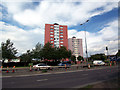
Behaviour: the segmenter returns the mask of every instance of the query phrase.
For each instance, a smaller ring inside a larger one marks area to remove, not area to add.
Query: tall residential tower
[[[75,37],[71,37],[73,38],[69,38],[68,41],[68,49],[72,51],[73,55],[77,56],[76,57],[76,61],[78,56],[82,56],[83,58],[83,50],[82,43],[82,39],[78,39]]]
[[[61,46],[65,46],[68,50],[68,39],[67,26],[65,25],[60,25],[56,23],[52,24],[45,24],[45,39],[44,44],[47,44],[45,43],[50,42],[53,48],[54,47],[59,47],[60,49]]]

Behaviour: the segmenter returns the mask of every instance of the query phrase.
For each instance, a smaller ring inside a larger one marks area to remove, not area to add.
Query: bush
[[[28,66],[33,66],[33,63],[29,63]]]
[[[110,61],[108,60],[103,61],[106,63],[110,63]]]

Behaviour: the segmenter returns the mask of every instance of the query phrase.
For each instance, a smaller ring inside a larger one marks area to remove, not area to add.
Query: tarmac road
[[[92,70],[90,69],[81,71],[73,72],[60,73],[58,74],[59,73],[49,74],[42,75],[30,76],[14,77],[8,77],[2,78],[2,88],[79,88],[91,83],[95,83],[97,82],[111,79],[115,77],[118,77],[118,67],[114,67],[110,68],[96,69]]]

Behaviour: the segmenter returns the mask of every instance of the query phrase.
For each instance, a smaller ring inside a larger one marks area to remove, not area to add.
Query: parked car
[[[33,66],[33,67],[40,70],[41,69],[52,69],[52,67],[46,64],[42,63],[34,65]]]
[[[101,60],[94,60],[93,63],[93,65],[106,65],[104,64],[106,63]]]
[[[62,62],[57,65],[59,66],[65,66],[66,64],[66,67],[70,67],[71,65],[71,64],[66,62]]]

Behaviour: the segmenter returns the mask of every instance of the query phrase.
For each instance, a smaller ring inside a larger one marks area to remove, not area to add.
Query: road
[[[115,77],[118,77],[118,67],[111,67],[113,68],[99,69],[90,69],[81,71],[71,72],[51,74],[41,75],[31,76],[15,77],[8,77],[2,78],[2,88],[78,88],[83,86],[89,84],[105,80],[108,80]]]

